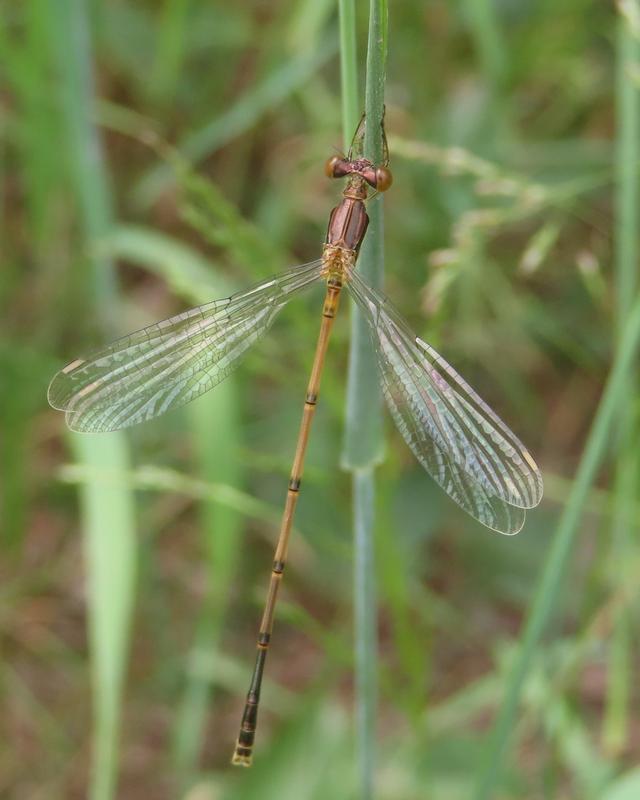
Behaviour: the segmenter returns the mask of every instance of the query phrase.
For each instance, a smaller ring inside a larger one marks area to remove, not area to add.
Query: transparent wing
[[[277,313],[293,295],[320,278],[322,262],[318,260],[306,265],[294,268],[233,296],[197,307],[123,337],[87,358],[71,362],[52,379],[48,392],[49,403],[55,408],[66,411],[66,422],[72,430],[86,432],[104,432],[130,426],[150,419],[190,401],[219,383],[231,372],[246,349],[267,331]]]
[[[508,534],[516,533],[524,523],[525,509],[534,507],[540,502],[543,490],[542,478],[536,463],[520,441],[476,393],[434,349],[414,335],[386,298],[369,287],[355,271],[347,286],[369,323],[378,359],[386,402],[401,433],[419,461],[444,490],[464,509],[487,527]]]

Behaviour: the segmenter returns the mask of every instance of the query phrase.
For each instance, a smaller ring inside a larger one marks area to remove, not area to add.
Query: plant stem
[[[371,468],[380,461],[383,447],[379,377],[375,354],[372,347],[367,322],[355,306],[352,310],[351,343],[347,395],[347,414],[345,440],[342,461],[344,467],[350,470]],[[365,92],[365,110],[367,121],[365,140],[365,156],[375,163],[381,161],[382,145],[380,123],[384,109],[384,93],[387,17],[385,0],[371,0],[367,62],[367,78]],[[384,267],[383,240],[383,213],[382,196],[378,195],[369,202],[368,209],[370,222],[358,261],[358,269],[369,284],[375,288],[382,288]]]
[[[203,602],[196,628],[196,636],[186,663],[192,665],[216,654],[219,647],[242,546],[242,517],[236,510],[223,503],[202,499],[200,511],[204,555],[208,566],[208,592]],[[226,479],[235,487],[241,484],[241,468],[233,453],[234,443],[241,439],[238,398],[233,379],[229,379],[187,411],[200,478],[210,486]],[[177,784],[186,795],[196,776],[197,759],[204,742],[207,717],[211,707],[215,676],[193,668],[187,670],[186,680],[175,728],[173,750]],[[212,425],[212,420],[225,420],[225,425]]]
[[[504,38],[500,30],[497,11],[493,0],[470,0],[466,7],[466,12],[469,18],[472,33],[476,42],[484,74],[489,80],[491,89],[494,94],[498,93],[504,81],[507,61],[505,51]]]
[[[74,191],[77,197],[77,207],[83,228],[83,233],[89,244],[97,242],[111,230],[113,218],[110,182],[105,168],[101,144],[94,122],[95,93],[88,14],[89,3],[85,0],[62,0],[55,12],[51,12],[52,23],[51,28],[62,85],[61,97],[69,148],[69,162]],[[98,248],[92,247],[90,253],[88,279],[78,276],[80,283],[85,285],[103,334],[115,335],[114,314],[118,307],[117,298],[118,289],[116,274],[109,257],[99,254]]]
[[[638,261],[639,253],[637,220],[639,216],[640,169],[638,164],[640,157],[640,94],[631,77],[631,69],[640,58],[640,43],[631,30],[626,19],[621,14],[618,25],[617,60],[616,233],[616,295],[618,348],[622,345],[621,335],[638,287]],[[633,512],[640,461],[635,444],[637,425],[633,407],[629,405],[620,415],[617,436],[612,534],[610,570],[612,585],[618,585],[621,571],[628,562],[632,546],[629,528]],[[616,615],[609,655],[608,681],[603,736],[604,747],[611,753],[618,753],[627,739],[629,698],[631,675],[631,628],[628,609],[621,607]],[[635,396],[636,382],[629,376],[626,390],[629,397]]]
[[[378,681],[377,672],[377,617],[374,540],[374,508],[375,488],[373,468],[353,472],[354,578],[355,664],[356,706],[356,746],[359,795],[362,800],[368,800],[374,796],[375,748],[375,729]]]
[[[356,27],[355,0],[339,0],[340,38],[342,113],[344,152],[347,152],[350,142],[350,138],[355,130],[359,120],[360,112],[358,94]]]
[[[640,94],[630,71],[640,58],[640,42],[629,28],[628,22],[622,16],[619,21],[617,52],[618,63],[617,78],[616,207],[616,300],[618,311],[618,339],[622,336],[638,287],[638,260],[640,256],[638,236],[638,211],[640,204]]]
[[[377,694],[377,624],[374,543],[374,508],[375,500],[374,467],[381,457],[382,445],[381,405],[378,372],[366,322],[356,308],[352,308],[352,330],[348,380],[345,442],[342,459],[343,466],[353,473],[354,582],[357,766],[360,798],[368,800],[374,795],[375,729]],[[384,93],[387,35],[387,0],[371,0],[370,8],[365,97],[366,128],[364,148],[365,156],[379,163],[382,155],[381,121],[384,111]],[[358,120],[356,75],[355,10],[352,0],[340,0],[342,63],[343,113],[346,147]],[[380,288],[383,281],[383,223],[381,198],[377,197],[369,203],[370,223],[358,262],[358,268],[370,284]]]
[[[563,512],[527,617],[520,647],[506,687],[504,698],[481,762],[481,769],[474,796],[476,800],[487,800],[492,796],[500,776],[503,761],[514,726],[515,715],[529,667],[545,627],[556,605],[556,598],[569,563],[579,523],[589,490],[609,443],[610,434],[618,414],[628,401],[626,394],[627,376],[640,345],[640,298],[635,303],[624,331],[621,346],[617,353],[586,444],[568,500]]]
[[[130,487],[119,482],[106,484],[91,480],[80,488],[87,585],[88,622],[92,678],[93,706],[92,758],[89,797],[93,800],[110,800],[117,795],[121,711],[133,607],[136,566],[136,542],[134,498]],[[62,112],[65,125],[72,190],[75,194],[77,211],[82,225],[83,249],[89,253],[87,276],[77,276],[87,295],[87,318],[96,318],[105,336],[113,334],[115,313],[118,307],[116,275],[110,257],[98,253],[96,242],[105,239],[113,224],[111,189],[103,159],[100,138],[93,122],[95,92],[88,13],[90,4],[85,0],[60,0],[50,12],[48,27],[60,77]],[[119,432],[106,437],[70,435],[80,470],[90,472],[101,469],[110,474],[122,474],[130,470],[126,437]]]

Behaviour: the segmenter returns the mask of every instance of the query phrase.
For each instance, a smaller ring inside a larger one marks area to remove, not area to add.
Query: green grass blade
[[[151,466],[142,466],[133,470],[112,477],[114,481],[118,479],[122,485],[142,491],[182,494],[193,499],[220,504],[248,518],[268,523],[276,529],[281,517],[280,509],[276,506],[254,498],[252,495],[225,484],[211,484],[169,469],[164,469]],[[82,484],[95,474],[105,476],[105,470],[91,470],[81,465],[62,465],[58,472],[60,479],[69,483]]]
[[[376,760],[375,727],[377,708],[378,680],[377,669],[377,614],[374,541],[374,513],[375,487],[373,469],[368,469],[354,472],[353,482],[354,570],[355,682],[356,690],[356,750],[359,797],[365,800],[374,797],[374,781]]]
[[[93,120],[95,99],[89,23],[87,18],[89,3],[84,0],[61,0],[50,13],[50,32],[60,74],[61,97],[66,125],[70,169],[77,198],[77,211],[81,218],[85,234],[90,244],[95,244],[109,229],[112,222],[112,206],[110,185],[103,159],[101,144]],[[117,281],[113,266],[108,258],[92,252],[87,278],[77,275],[94,308],[103,331],[114,333],[114,314],[117,307]]]
[[[142,266],[151,273],[166,281],[173,292],[192,305],[206,302],[214,298],[228,296],[233,292],[232,287],[212,271],[210,261],[202,256],[198,251],[170,236],[142,226],[132,225],[117,225],[100,244],[112,258],[122,258]]]
[[[488,77],[494,92],[498,89],[504,81],[507,61],[503,38],[499,23],[495,0],[471,0],[466,5],[466,11],[482,64],[484,73]]]
[[[335,41],[332,37],[313,50],[305,49],[291,58],[286,59],[280,68],[268,73],[264,80],[246,92],[225,112],[217,116],[200,129],[188,134],[178,147],[181,154],[193,161],[197,161],[219,149],[252,127],[265,114],[272,111],[289,96],[304,85],[335,53]],[[164,165],[152,169],[142,180],[136,188],[135,199],[142,207],[151,204],[173,179],[172,170]]]
[[[174,739],[174,755],[179,781],[185,788],[193,777],[204,738],[205,726],[211,703],[212,676],[197,669],[189,669],[189,665],[201,663],[217,650],[222,633],[237,564],[243,543],[241,535],[242,519],[239,512],[227,505],[210,500],[202,502],[200,512],[204,554],[208,565],[208,590],[197,622],[195,641],[186,660],[187,674],[177,721]],[[241,469],[234,455],[241,437],[237,394],[233,381],[228,380],[189,407],[188,411],[199,474],[202,480],[212,484],[225,480],[237,488],[241,482]]]
[[[622,343],[621,337],[638,286],[640,191],[640,92],[632,79],[633,66],[640,60],[640,41],[633,33],[627,20],[621,15],[618,24],[617,49],[617,98],[616,197],[616,297],[619,347]],[[629,526],[632,516],[640,464],[636,446],[638,426],[633,407],[629,405],[620,416],[617,434],[620,443],[616,465],[613,518],[611,544],[611,578],[613,587],[633,553],[633,543]],[[627,740],[631,673],[631,622],[627,608],[620,608],[616,614],[609,656],[608,682],[602,742],[610,753],[619,752]],[[629,396],[634,396],[637,386],[633,376],[629,376],[627,390]]]
[[[635,800],[640,794],[640,767],[634,767],[619,776],[602,796],[602,800]]]
[[[342,461],[346,469],[361,469],[371,467],[380,461],[382,453],[382,433],[381,402],[378,371],[367,322],[357,308],[352,308],[351,344],[347,393],[346,430]],[[378,121],[382,119],[384,104],[384,90],[387,38],[387,4],[382,0],[372,1],[370,7],[370,19],[367,60],[367,78],[365,90],[365,110],[368,121],[365,138],[365,155],[375,163],[379,163],[382,155],[381,131]],[[369,284],[377,288],[382,288],[384,263],[383,242],[383,215],[382,196],[378,195],[368,203],[369,226],[358,261],[358,269]]]
[[[209,570],[208,590],[195,625],[195,639],[185,659],[185,680],[173,734],[173,757],[177,784],[186,790],[195,777],[198,757],[202,748],[207,717],[210,707],[213,675],[199,667],[203,663],[214,662],[224,624],[228,600],[242,541],[240,531],[244,512],[214,489],[222,483],[235,488],[235,497],[240,498],[241,471],[234,454],[241,437],[235,380],[231,376],[213,391],[200,398],[186,409],[196,459],[198,476],[188,480],[199,502],[204,554]],[[232,289],[217,276],[206,259],[187,245],[171,237],[140,226],[121,226],[116,227],[103,244],[110,255],[137,263],[167,281],[172,290],[191,303],[200,303],[230,294]],[[200,178],[202,193],[208,197],[204,180]]]
[[[513,728],[524,681],[545,626],[554,611],[556,598],[569,563],[580,520],[589,490],[608,447],[613,424],[628,400],[626,395],[627,377],[640,344],[640,300],[636,300],[624,332],[621,346],[617,354],[592,426],[569,497],[560,519],[525,625],[518,654],[506,688],[504,698],[484,755],[474,797],[478,800],[488,800],[494,793]]]
[[[152,94],[164,103],[169,100],[175,91],[184,57],[187,44],[185,40],[190,0],[165,0],[161,15],[157,40],[157,48],[150,82]]]
[[[124,679],[132,613],[136,551],[132,492],[127,485],[89,482],[80,489],[88,582],[88,623],[91,646],[94,721],[90,797],[94,800],[109,800],[116,795],[119,754],[118,744]],[[105,335],[113,330],[117,307],[117,281],[110,258],[96,249],[97,244],[112,228],[112,198],[98,134],[93,121],[95,94],[89,21],[89,4],[83,0],[62,0],[54,10],[49,9],[48,28],[60,75],[61,101],[68,145],[68,158],[77,210],[81,220],[85,248],[90,254],[87,277],[81,281],[88,302]],[[80,470],[91,471],[98,467],[108,473],[126,471],[128,463],[126,439],[120,433],[105,437],[72,437]]]
[[[263,114],[270,112],[293,92],[298,89],[324,64],[334,55],[336,47],[333,39],[327,39],[315,50],[303,49],[294,59],[287,59],[281,67],[269,73],[263,82],[247,92],[228,111],[199,130],[189,135],[181,144],[179,148],[184,155],[193,160],[198,160],[212,151],[219,148],[251,127]]]
[[[341,92],[344,152],[346,153],[360,117],[358,93],[357,60],[356,15],[354,0],[339,0],[340,40]]]
[[[251,270],[258,267],[262,273],[267,275],[281,270],[287,259],[254,224],[245,219],[236,207],[225,198],[223,192],[213,183],[201,177],[189,170],[188,165],[183,163],[177,165],[178,181],[185,195],[180,207],[184,219],[207,240],[218,248],[224,248],[234,262],[244,265]]]
[[[122,699],[133,609],[137,546],[135,528],[133,494],[118,479],[109,478],[126,472],[129,466],[126,442],[123,436],[72,435],[71,443],[79,465],[79,472],[87,472],[87,479],[81,483],[79,491],[84,538],[89,616],[88,622],[91,653],[94,725],[92,778],[90,796],[94,800],[108,800],[115,797],[119,758],[118,742],[121,719]]]
[[[631,30],[627,20],[621,16],[618,25],[617,52],[618,56],[617,75],[617,124],[616,159],[616,301],[618,308],[618,335],[621,336],[628,318],[638,286],[638,260],[640,256],[640,244],[638,236],[638,225],[640,201],[640,91],[632,76],[632,71],[640,59],[640,41]]]
[[[375,766],[375,725],[377,702],[377,624],[374,546],[374,508],[375,504],[374,465],[381,458],[382,444],[381,399],[377,367],[366,322],[357,309],[352,308],[352,330],[347,397],[346,428],[342,464],[353,473],[354,581],[356,702],[356,734],[358,793],[363,800],[373,797]],[[368,123],[366,128],[365,155],[378,164],[382,154],[382,140],[379,122],[384,114],[384,91],[387,39],[387,4],[380,0],[372,0],[370,7],[365,105]],[[343,116],[346,147],[358,117],[356,74],[355,9],[351,3],[340,2],[342,60]],[[368,204],[370,223],[357,266],[370,284],[380,287],[383,279],[383,249],[382,204],[379,196]]]

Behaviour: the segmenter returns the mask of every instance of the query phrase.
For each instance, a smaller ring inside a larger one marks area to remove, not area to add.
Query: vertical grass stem
[[[353,475],[355,654],[356,688],[356,729],[359,796],[364,800],[374,796],[375,728],[377,693],[377,625],[374,546],[374,505],[375,499],[374,468],[382,453],[381,405],[378,372],[366,322],[356,308],[352,308],[351,345],[347,394],[346,429],[342,463]],[[370,7],[365,95],[366,130],[364,147],[366,157],[379,163],[382,155],[382,139],[379,121],[383,118],[385,73],[387,42],[387,4],[385,0],[371,0]],[[340,0],[342,63],[343,109],[346,147],[358,119],[356,78],[357,68],[355,37],[355,8],[352,2]],[[383,281],[383,222],[381,197],[369,202],[370,224],[358,262],[358,268],[370,284],[380,288]]]
[[[93,800],[110,800],[117,795],[120,721],[133,606],[136,559],[134,502],[131,490],[124,482],[115,480],[108,486],[91,479],[80,488],[87,578],[88,629],[90,642],[93,698],[93,748],[89,796]],[[76,276],[87,295],[87,318],[96,317],[105,337],[114,334],[114,319],[118,308],[116,275],[109,257],[101,254],[96,246],[111,231],[113,222],[111,191],[99,136],[94,123],[95,89],[89,20],[91,3],[86,0],[62,0],[49,10],[48,31],[60,78],[62,113],[66,129],[67,157],[85,249],[89,253],[87,273]],[[80,467],[92,475],[96,470],[116,476],[129,470],[127,439],[120,432],[106,437],[72,436],[72,444]]]
[[[622,333],[638,288],[640,165],[640,93],[632,77],[633,66],[640,61],[640,42],[631,30],[627,19],[621,15],[618,22],[617,47],[616,104],[617,129],[616,144],[616,214],[615,231],[616,251],[615,266],[616,270],[617,344],[622,347]],[[638,423],[632,403],[620,412],[617,434],[610,569],[612,588],[618,583],[622,571],[632,558],[632,543],[629,531],[640,465],[636,444]],[[603,736],[604,747],[611,753],[619,752],[627,740],[631,671],[631,622],[627,609],[623,607],[616,613],[609,657],[608,681]],[[627,380],[627,393],[630,398],[636,395],[637,383],[631,374]]]
[[[640,339],[640,298],[635,303],[624,331],[621,346],[616,356],[587,441],[569,497],[563,512],[526,620],[520,648],[506,686],[504,698],[484,753],[474,796],[475,800],[489,800],[494,794],[500,775],[509,740],[514,727],[516,713],[525,680],[544,629],[556,606],[556,599],[569,563],[579,523],[592,482],[609,445],[609,438],[618,414],[627,402],[626,389],[628,373],[639,349]]]

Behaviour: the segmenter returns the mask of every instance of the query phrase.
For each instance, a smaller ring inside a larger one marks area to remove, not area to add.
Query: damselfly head
[[[340,169],[340,165],[346,160],[338,156],[334,155],[325,162],[325,166],[324,170],[327,177],[331,178],[340,177],[347,173],[343,172],[340,175],[337,171]]]
[[[332,156],[325,164],[325,173],[328,177],[335,178],[357,175],[363,178],[369,186],[378,191],[383,192],[387,190],[391,185],[393,180],[391,171],[385,166],[376,167],[368,160],[363,158],[351,160],[336,156]]]
[[[374,187],[378,192],[383,192],[389,189],[393,182],[393,176],[391,170],[387,167],[378,167],[376,170],[376,183]]]

